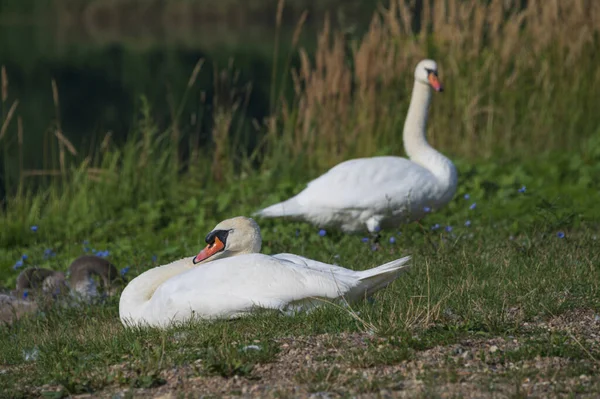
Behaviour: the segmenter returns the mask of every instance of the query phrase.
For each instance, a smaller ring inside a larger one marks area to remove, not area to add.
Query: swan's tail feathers
[[[302,211],[301,207],[293,197],[291,199],[269,206],[265,208],[254,213],[253,216],[258,217],[268,218],[287,217],[298,217],[302,215]]]
[[[357,272],[359,281],[359,283],[353,290],[357,290],[356,293],[362,297],[368,297],[391,283],[403,273],[410,269],[411,265],[406,263],[411,259],[411,255],[406,257],[400,258],[377,267],[363,271]]]

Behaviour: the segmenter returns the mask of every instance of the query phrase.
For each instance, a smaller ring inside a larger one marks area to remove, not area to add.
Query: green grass
[[[288,371],[287,380],[304,392],[367,393],[406,389],[417,380],[429,387],[420,394],[434,397],[469,374],[486,393],[500,387],[518,392],[525,378],[558,379],[569,388],[574,375],[594,375],[600,350],[586,335],[564,329],[552,334],[527,328],[529,324],[581,309],[600,312],[600,256],[598,252],[599,214],[593,193],[600,152],[593,140],[583,154],[542,154],[530,160],[503,160],[475,163],[457,159],[461,182],[454,200],[440,212],[395,231],[384,231],[381,250],[375,251],[357,235],[345,235],[331,230],[322,238],[315,227],[303,223],[260,220],[264,240],[263,253],[289,252],[362,270],[411,253],[414,269],[377,296],[375,303],[360,303],[350,311],[333,307],[290,318],[268,311],[240,321],[190,324],[167,330],[124,330],[118,318],[118,298],[80,308],[49,308],[38,316],[0,329],[0,385],[10,397],[107,393],[125,389],[140,394],[146,390],[175,389],[184,392],[220,393],[209,381],[239,381],[230,393],[255,385],[271,387],[266,396],[285,396],[291,393],[291,385],[277,385],[274,373]],[[220,183],[211,178],[209,166],[181,173],[174,167],[169,138],[156,129],[149,108],[142,110],[137,134],[123,147],[108,151],[102,160],[108,179],[91,181],[83,167],[70,172],[63,184],[54,183],[45,191],[24,191],[9,200],[1,219],[0,278],[11,287],[18,273],[12,266],[26,254],[25,264],[64,270],[77,255],[103,250],[119,268],[130,266],[129,278],[147,269],[201,250],[205,234],[220,220],[237,215],[248,215],[259,207],[284,198],[300,190],[312,175],[309,171],[302,180],[289,173],[271,174],[248,168]],[[497,353],[472,352],[480,367],[503,368],[491,378],[451,353],[440,356],[417,374],[406,372],[438,349],[510,336],[522,341],[522,346]],[[558,374],[530,365],[538,359],[565,359]],[[173,375],[201,385],[173,389]],[[577,386],[578,391],[593,392],[598,381]],[[359,334],[363,343],[357,346],[345,334]],[[296,352],[291,352],[286,342],[300,342]],[[249,345],[258,345],[260,350],[243,350]],[[314,347],[316,352],[306,355],[301,351]]]
[[[176,368],[188,378],[240,378],[252,385],[266,378],[260,367],[277,362],[286,350],[285,339],[310,341],[323,334],[328,335],[313,361],[321,365],[295,368],[291,380],[307,392],[330,391],[376,392],[380,389],[401,389],[405,377],[399,372],[380,379],[359,378],[348,370],[372,370],[412,363],[433,348],[450,346],[469,340],[513,336],[524,342],[521,347],[478,358],[485,364],[522,364],[532,359],[558,357],[577,363],[563,370],[566,379],[570,369],[594,371],[600,348],[585,342],[584,350],[566,330],[551,334],[527,329],[523,326],[577,309],[600,310],[597,214],[575,175],[558,182],[548,178],[536,184],[535,175],[543,170],[550,177],[557,157],[546,163],[524,164],[516,175],[515,165],[483,164],[476,167],[459,162],[462,178],[460,192],[446,209],[400,230],[384,232],[381,250],[375,251],[357,235],[343,235],[332,230],[321,238],[316,228],[299,222],[261,221],[265,253],[291,252],[357,269],[368,268],[411,253],[414,269],[377,296],[375,303],[356,304],[353,312],[329,306],[311,314],[289,317],[269,312],[239,321],[189,324],[168,330],[124,330],[118,318],[118,298],[111,298],[105,303],[79,308],[52,308],[35,318],[24,320],[0,330],[1,383],[9,396],[40,395],[45,388],[67,394],[104,392],[116,388],[147,389],[168,385],[168,371]],[[90,219],[82,218],[80,227],[59,222],[69,210],[85,206],[75,203],[22,224],[6,215],[4,220],[12,235],[3,234],[2,267],[4,281],[14,282],[13,263],[24,253],[29,256],[25,263],[61,269],[87,249],[110,250],[109,259],[120,267],[131,266],[130,278],[153,266],[196,252],[203,247],[203,236],[221,219],[244,213],[300,188],[302,181],[289,190],[284,183],[273,192],[263,176],[253,175],[224,191],[219,186],[195,192],[181,182],[172,183],[174,188],[188,192],[187,196],[175,195],[141,202],[137,208],[124,208],[110,218],[95,218],[95,212],[107,205],[92,196],[81,198],[76,190],[73,201],[89,201]],[[451,362],[441,359],[438,371],[429,371],[422,379],[443,373],[442,380],[453,382]],[[353,346],[342,333],[357,333],[375,340],[362,346]],[[57,255],[44,260],[43,250],[51,247]],[[36,350],[37,359],[27,361],[24,354]],[[528,183],[526,193],[518,192],[523,182]],[[259,350],[242,350],[249,345],[259,345]],[[29,230],[29,224],[39,225],[36,233]],[[515,377],[507,371],[501,382]],[[153,191],[141,185],[139,191]],[[333,355],[326,351],[337,347]]]

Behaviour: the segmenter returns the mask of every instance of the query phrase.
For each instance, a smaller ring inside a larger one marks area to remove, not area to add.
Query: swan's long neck
[[[141,317],[147,305],[157,289],[160,285],[171,278],[184,272],[190,269],[194,266],[190,258],[185,258],[166,265],[151,269],[143,273],[131,281],[124,289],[120,297],[119,312],[122,321],[130,321],[137,322]]]
[[[437,179],[442,191],[446,191],[448,195],[453,196],[455,190],[457,178],[456,168],[450,160],[438,151],[431,147],[426,138],[426,130],[429,106],[432,94],[430,86],[415,80],[408,112],[404,127],[403,137],[404,147],[407,154],[411,160],[429,170]]]

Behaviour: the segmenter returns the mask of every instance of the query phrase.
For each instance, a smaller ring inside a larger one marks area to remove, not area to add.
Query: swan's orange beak
[[[208,245],[201,251],[198,254],[193,260],[193,263],[196,264],[205,260],[209,258],[220,251],[224,249],[224,245],[221,240],[216,236],[213,243]]]
[[[429,72],[428,79],[430,84],[434,90],[438,92],[442,92],[444,90],[443,86],[439,80],[437,75],[433,72]]]

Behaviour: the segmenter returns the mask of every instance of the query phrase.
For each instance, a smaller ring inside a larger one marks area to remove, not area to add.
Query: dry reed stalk
[[[188,81],[187,88],[190,89],[195,83],[197,79],[199,72],[200,72],[205,61],[204,59],[200,59],[196,64]]]
[[[276,16],[276,26],[278,29],[281,25],[283,12],[285,1],[286,0],[279,0],[277,5]]]
[[[42,176],[60,176],[64,173],[60,170],[25,170],[22,175],[23,177]]]
[[[8,97],[8,85],[9,83],[8,78],[4,64],[1,68],[1,99],[3,104],[7,101]]]
[[[112,135],[112,131],[108,131],[105,135],[101,143],[100,147],[100,151],[102,152],[106,152],[108,150],[110,143],[110,142]]]
[[[17,132],[19,159],[19,182],[20,180],[19,189],[23,188],[23,172],[24,168],[23,149],[23,127],[22,120],[21,116],[17,116]]]
[[[400,142],[402,115],[409,100],[414,67],[419,60],[429,55],[428,48],[433,44],[437,50],[442,79],[450,89],[442,98],[455,95],[450,108],[432,108],[428,128],[428,137],[431,143],[443,151],[450,150],[468,155],[486,155],[498,147],[499,139],[488,132],[501,133],[503,146],[509,149],[525,140],[552,145],[548,140],[535,140],[536,135],[543,135],[545,121],[530,115],[521,116],[533,130],[528,137],[515,132],[516,112],[496,99],[508,90],[518,90],[517,82],[526,83],[529,75],[533,76],[536,89],[550,97],[553,93],[557,76],[573,80],[573,69],[588,56],[585,51],[597,38],[600,31],[600,2],[584,0],[530,0],[524,9],[517,0],[490,0],[487,4],[477,0],[425,0],[421,17],[422,29],[431,31],[413,35],[411,24],[413,17],[411,5],[404,0],[391,0],[388,7],[382,8],[374,17],[367,33],[353,45],[349,55],[346,50],[349,39],[332,29],[327,18],[318,37],[317,51],[311,59],[303,48],[299,50],[300,66],[290,73],[297,98],[297,113],[283,106],[277,115],[283,124],[268,124],[269,136],[276,137],[278,133],[271,131],[285,125],[291,142],[290,156],[307,155],[309,163],[323,169],[349,157],[370,156],[385,143],[397,149]],[[595,84],[600,84],[600,73],[588,78]],[[543,95],[536,93],[530,101],[538,101]],[[523,106],[535,110],[535,102]],[[392,136],[389,129],[399,130]],[[452,134],[448,134],[448,126],[452,126]]]
[[[173,145],[174,159],[178,161],[179,157],[178,144],[180,139],[179,120],[183,112],[184,106],[190,90],[194,85],[205,61],[204,59],[199,59],[195,65],[189,78],[186,89],[177,109],[174,106],[173,101],[169,101],[171,108],[172,123],[171,128],[171,138]]]
[[[114,182],[118,177],[116,173],[112,171],[106,169],[98,168],[94,168],[88,167],[86,171],[89,178],[94,181],[98,182],[103,181],[107,179],[111,182]]]
[[[63,175],[66,173],[65,146],[66,137],[62,134],[61,129],[60,107],[58,91],[56,83],[54,79],[52,79],[51,82],[53,98],[53,101],[55,109],[56,123],[56,128],[54,133],[57,138],[59,145],[59,161],[60,169],[63,173]]]
[[[291,45],[292,49],[296,48],[297,44],[298,44],[301,32],[306,21],[308,15],[308,11],[304,11],[298,21],[294,30],[292,37]]]
[[[60,130],[55,130],[55,135],[59,141],[72,155],[76,156],[77,152],[73,144],[64,136]]]
[[[214,146],[213,155],[212,166],[211,168],[214,180],[218,182],[222,182],[226,175],[230,172],[229,165],[229,159],[228,155],[229,149],[229,134],[236,106],[235,105],[233,111],[226,111],[222,109],[217,110],[214,115],[214,121],[211,135]]]
[[[12,104],[2,125],[0,129],[0,140],[3,138],[6,133],[11,120],[17,107],[20,101],[16,100],[12,103]]]
[[[274,83],[278,72],[279,46],[279,38],[285,0],[278,0],[277,8],[276,13],[276,25],[274,45],[274,54],[273,56],[271,82]],[[275,93],[277,88],[272,83],[269,100],[270,100],[270,105],[271,113],[273,113],[275,109]]]

